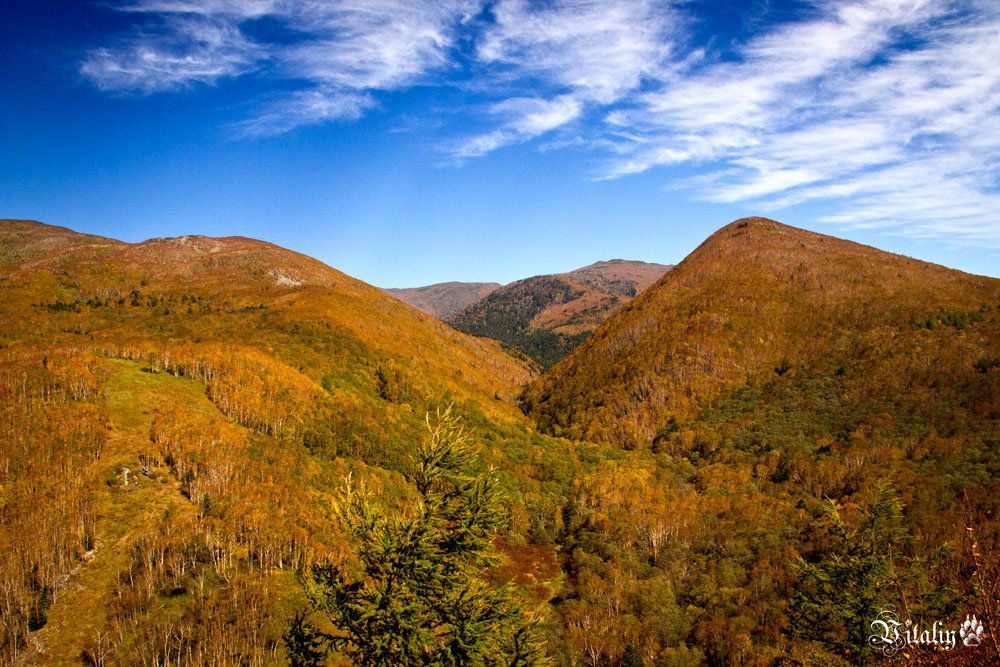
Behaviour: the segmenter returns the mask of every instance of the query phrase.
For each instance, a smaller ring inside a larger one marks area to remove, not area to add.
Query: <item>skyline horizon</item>
[[[756,216],[752,215],[734,219],[720,226],[708,234],[697,244],[674,261],[661,261],[623,257],[600,258],[570,268],[555,270],[516,277],[506,281],[484,279],[478,280],[442,280],[431,283],[400,285],[382,285],[366,280],[362,277],[350,273],[320,257],[310,254],[307,250],[284,246],[264,238],[241,235],[223,235],[215,236],[197,233],[168,236],[155,236],[132,241],[38,220],[19,218],[0,218],[0,222],[30,222],[67,230],[74,233],[97,236],[134,245],[150,241],[191,237],[199,237],[211,239],[238,238],[267,243],[282,249],[291,251],[319,261],[351,278],[382,290],[399,290],[418,289],[451,283],[462,284],[488,284],[493,283],[503,286],[536,277],[554,275],[563,275],[599,264],[615,262],[635,262],[673,267],[681,263],[695,250],[713,235],[725,228],[745,220],[762,219],[792,228],[813,231],[804,227],[799,227],[765,216]],[[920,257],[895,252],[872,245],[821,232],[814,232],[828,237],[846,240],[885,253],[965,273],[971,275],[992,278],[1000,278],[1000,274],[975,273]]]
[[[414,286],[455,280],[505,283],[610,256],[674,264],[725,222],[754,215],[980,275],[997,275],[1000,265],[1000,72],[993,64],[1000,56],[1000,5],[983,0],[735,0],[723,10],[708,0],[553,1],[267,0],[118,0],[0,2],[0,84],[9,102],[0,111],[0,215],[37,220],[134,242],[145,238],[191,234],[248,236],[302,251],[370,284]]]

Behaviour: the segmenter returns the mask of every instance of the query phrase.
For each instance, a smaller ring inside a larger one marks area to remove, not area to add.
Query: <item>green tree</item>
[[[283,634],[287,656],[292,667],[311,667],[324,664],[325,657],[327,652],[325,635],[316,631],[314,627],[306,621],[305,614],[300,611],[294,615],[289,626]]]
[[[792,603],[792,628],[796,635],[820,641],[839,655],[849,655],[862,662],[869,654],[864,650],[871,631],[870,625],[882,609],[891,607],[907,618],[918,619],[928,612],[940,619],[954,608],[950,587],[930,582],[927,575],[946,554],[944,547],[924,557],[911,556],[912,538],[904,527],[901,507],[891,486],[879,485],[873,491],[863,511],[859,525],[851,527],[841,519],[838,506],[832,500],[822,521],[833,538],[833,547],[817,562],[799,561],[796,568],[799,577]]]
[[[338,512],[353,548],[354,562],[331,564],[313,568],[312,586],[317,607],[326,613],[337,631],[327,636],[331,644],[358,664],[374,666],[445,665],[539,665],[544,661],[533,618],[523,610],[511,586],[492,582],[488,571],[500,562],[491,540],[506,518],[494,473],[470,475],[475,456],[466,434],[448,408],[432,426],[428,418],[429,437],[417,452],[408,478],[418,493],[417,505],[408,513],[392,513],[365,492],[347,487]]]

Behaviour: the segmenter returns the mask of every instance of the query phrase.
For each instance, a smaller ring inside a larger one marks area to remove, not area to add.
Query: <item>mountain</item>
[[[0,577],[6,592],[0,607],[0,660],[61,665],[87,659],[91,664],[180,661],[186,664],[271,664],[284,654],[282,638],[293,610],[305,606],[305,592],[293,575],[344,552],[346,546],[332,512],[347,478],[400,503],[414,492],[403,477],[418,445],[426,439],[425,417],[449,406],[478,444],[482,465],[505,470],[505,493],[521,497],[520,483],[537,465],[547,469],[559,442],[533,432],[513,400],[533,372],[494,341],[462,334],[377,289],[306,256],[258,240],[188,236],[126,243],[30,221],[0,220],[0,558]],[[553,548],[524,552],[524,527],[508,534],[507,569],[516,578],[522,567],[551,573],[533,582],[539,605],[552,593],[545,581],[556,576]]]
[[[48,344],[75,344],[80,340],[71,323],[87,329],[86,340],[119,340],[127,336],[208,341],[213,339],[275,347],[274,336],[285,337],[294,349],[274,353],[288,363],[302,365],[298,353],[319,365],[329,365],[341,356],[329,349],[302,347],[297,339],[324,332],[350,346],[354,353],[342,363],[355,367],[372,355],[371,363],[397,363],[404,359],[448,369],[445,375],[462,375],[455,388],[510,395],[528,376],[523,364],[510,358],[490,341],[459,335],[433,319],[413,311],[378,290],[306,256],[260,241],[239,237],[213,238],[198,236],[153,239],[133,245],[27,221],[0,221],[0,243],[10,259],[5,263],[5,303],[11,308],[30,306],[32,313],[46,312],[48,317],[31,316],[10,323],[0,334],[0,343],[42,341]],[[449,342],[449,349],[441,351],[439,337]],[[326,351],[334,356],[320,361]]]
[[[658,282],[600,327],[589,340],[550,372],[534,382],[524,396],[528,410],[546,430],[633,447],[648,446],[665,423],[692,416],[709,401],[742,384],[813,359],[832,357],[848,365],[850,349],[882,330],[892,331],[895,339],[924,339],[934,336],[911,324],[946,313],[958,313],[957,317],[970,317],[982,307],[993,307],[1000,296],[1000,280],[971,275],[760,218],[748,218],[721,228]],[[979,335],[961,331],[963,341]]]
[[[413,288],[386,288],[386,292],[419,310],[440,320],[445,320],[470,305],[484,298],[502,285],[498,283],[481,283],[447,282]]]
[[[461,331],[502,341],[547,368],[560,359],[582,341],[606,318],[658,279],[671,266],[634,261],[612,260],[597,263],[567,273],[538,276],[511,283],[493,291],[486,297],[446,319],[449,324]]]
[[[1000,280],[968,274],[759,218],[745,218],[720,229],[656,283],[605,321],[588,339],[526,389],[522,406],[542,430],[580,442],[608,442],[623,452],[575,480],[563,538],[566,570],[576,575],[556,607],[566,628],[587,627],[577,646],[606,661],[651,655],[667,664],[852,665],[881,661],[879,637],[868,640],[877,621],[936,623],[955,632],[976,608],[999,624],[1000,523]],[[904,645],[906,664],[995,665],[1000,658],[994,646],[941,657],[933,646]],[[626,643],[617,639],[625,627],[634,633]]]
[[[554,326],[577,326],[594,314],[568,307],[589,293],[626,299],[582,344],[540,377],[497,341],[466,335],[314,259],[254,239],[189,236],[129,244],[26,221],[0,222],[0,662],[19,664],[309,664],[318,645],[328,664],[349,664],[334,606],[373,630],[365,645],[395,651],[405,628],[418,662],[453,635],[422,622],[429,608],[441,620],[472,610],[476,615],[459,650],[483,638],[527,656],[545,652],[553,665],[855,665],[882,659],[870,635],[875,621],[893,617],[955,632],[973,612],[990,629],[1000,620],[1000,283],[756,217],[727,224],[645,290],[629,263],[605,263],[522,286],[513,311],[526,332],[544,314]],[[908,645],[906,664],[996,665],[1000,655],[992,641],[973,646]],[[441,550],[461,569],[436,567]],[[454,596],[426,595],[428,585]]]
[[[122,242],[97,236],[78,233],[63,227],[45,225],[32,220],[0,220],[0,264],[19,263],[49,253],[79,245],[106,246],[124,245]]]

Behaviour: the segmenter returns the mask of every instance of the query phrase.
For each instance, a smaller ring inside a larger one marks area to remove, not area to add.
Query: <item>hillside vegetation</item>
[[[929,626],[936,619],[956,629],[967,614],[989,615],[997,623],[997,482],[1000,471],[1000,374],[992,361],[1000,357],[1000,281],[959,272],[754,217],[725,226],[524,392],[523,407],[549,433],[606,442],[633,452],[628,464],[608,464],[576,481],[573,517],[563,544],[576,591],[561,608],[568,628],[589,617],[588,642],[602,656],[663,656],[662,641],[702,652],[699,656],[671,650],[672,660],[724,665],[771,664],[780,658],[803,661],[792,664],[859,664],[877,658],[866,643],[869,625],[884,607]],[[946,656],[957,664],[988,664],[999,657],[994,646]],[[909,647],[905,664],[936,662],[932,648]]]
[[[633,261],[613,260],[598,263],[567,273],[532,277],[499,288],[445,320],[458,330],[499,340],[517,350],[547,369],[577,346],[605,319],[659,278],[670,266]]]
[[[728,225],[601,324],[582,344],[540,378],[496,341],[466,335],[308,257],[251,239],[186,237],[129,244],[26,221],[0,221],[0,662],[28,664],[327,664],[486,664],[499,651],[507,664],[616,666],[933,664],[984,665],[1000,661],[1000,525],[1000,283],[754,217]],[[867,644],[871,621],[891,607],[901,620],[956,629],[973,612],[990,634],[979,647],[911,646],[890,661]],[[526,332],[608,273],[552,278],[514,292],[505,316]]]
[[[499,283],[479,283],[447,282],[413,288],[387,288],[386,292],[419,310],[439,320],[445,320],[470,305],[484,298],[501,286]]]
[[[512,502],[528,517],[565,482],[543,491],[541,479],[554,480],[547,460],[557,441],[533,433],[511,401],[531,372],[493,341],[466,336],[372,288],[309,258],[253,239],[185,237],[127,244],[28,221],[2,221],[0,225],[4,262],[0,269],[0,486],[3,549],[0,648],[5,661],[108,663],[268,664],[284,660],[283,635],[294,613],[308,608],[301,579],[316,563],[335,562],[347,552],[333,510],[346,477],[363,480],[389,503],[405,503],[413,491],[404,477],[416,447],[425,437],[424,415],[450,405],[477,441],[477,466],[497,466],[508,512]],[[526,559],[518,555],[530,528],[522,524],[509,534],[508,556],[543,569],[554,559],[551,548]],[[542,580],[533,606],[552,594]]]

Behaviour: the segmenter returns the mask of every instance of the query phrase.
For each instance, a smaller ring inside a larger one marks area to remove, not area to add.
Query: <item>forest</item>
[[[994,627],[1000,620],[1000,531],[995,520],[1000,454],[1000,283],[757,218],[728,224],[544,373],[487,337],[466,335],[310,258],[249,239],[187,237],[126,244],[32,223],[1,222],[0,310],[0,662],[8,664],[173,665],[713,665],[995,664],[1000,658]],[[908,645],[891,655],[870,644],[871,625],[886,609],[921,626],[959,627],[973,613],[985,626],[978,646]]]
[[[457,329],[466,333],[487,337],[504,342],[540,364],[542,368],[549,368],[586,338],[587,333],[566,334],[544,329],[534,329],[530,326],[534,318],[546,308],[554,304],[563,304],[577,299],[583,295],[583,291],[567,281],[554,276],[537,276],[499,289],[448,318],[448,322]]]

